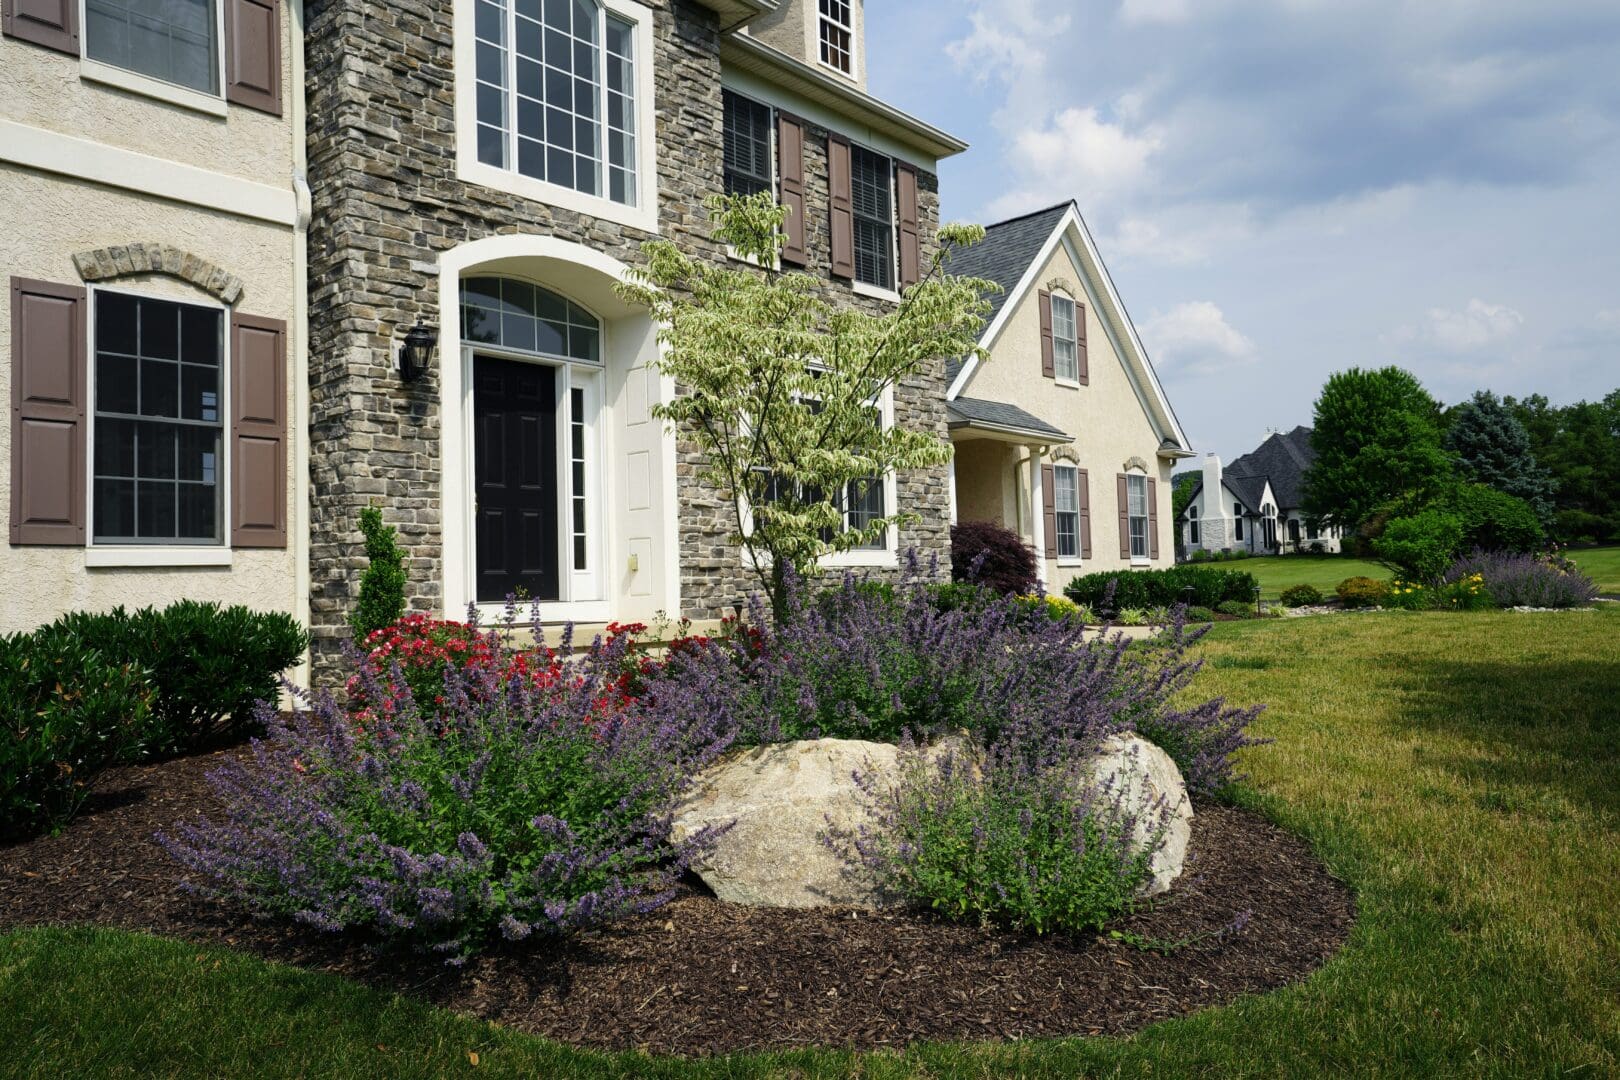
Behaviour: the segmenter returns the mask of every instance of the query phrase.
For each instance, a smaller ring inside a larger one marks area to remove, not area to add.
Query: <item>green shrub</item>
[[[204,747],[241,733],[252,724],[254,704],[261,699],[273,703],[279,699],[278,677],[286,670],[297,665],[308,646],[308,634],[286,613],[259,613],[240,606],[222,608],[216,603],[184,600],[163,609],[144,608],[129,614],[121,607],[105,613],[70,612],[52,626],[115,664],[132,664],[146,672],[154,692],[144,749],[147,756],[159,756]]]
[[[1539,550],[1545,542],[1545,535],[1534,509],[1525,500],[1484,485],[1460,484],[1448,499],[1448,507],[1462,523],[1462,536],[1457,554],[1475,550],[1524,554]]]
[[[1359,576],[1346,579],[1337,586],[1336,593],[1343,606],[1356,608],[1383,606],[1390,596],[1390,585],[1386,582],[1363,576]]]
[[[1293,608],[1320,605],[1323,601],[1322,593],[1315,586],[1305,583],[1300,583],[1284,589],[1280,595],[1280,601],[1285,607]]]
[[[360,527],[365,539],[365,549],[369,564],[362,577],[359,597],[349,620],[357,643],[363,645],[372,632],[394,624],[403,616],[406,607],[405,590],[407,580],[403,565],[403,553],[399,547],[395,530],[383,523],[380,508],[368,507],[360,512]]]
[[[1382,534],[1373,541],[1373,550],[1380,559],[1400,571],[1404,577],[1425,581],[1437,579],[1455,560],[1463,544],[1464,531],[1463,522],[1456,514],[1443,510],[1431,508],[1412,515],[1393,518],[1387,523]]]
[[[60,825],[73,815],[87,795],[98,769],[132,759],[142,749],[150,696],[144,673],[134,663],[109,661],[68,629],[53,626],[0,639],[0,837],[11,838]]]
[[[1254,614],[1254,608],[1252,604],[1234,600],[1228,600],[1218,604],[1215,610],[1221,614],[1239,618],[1251,618]]]
[[[1101,610],[1119,610],[1130,608],[1170,607],[1180,604],[1214,607],[1223,601],[1252,599],[1257,587],[1255,578],[1250,573],[1202,565],[1184,564],[1166,569],[1134,571],[1122,570],[1101,572],[1074,578],[1064,589],[1064,594],[1079,604]]]
[[[1188,622],[1205,623],[1213,621],[1215,613],[1211,608],[1196,605],[1187,607],[1186,616]]]

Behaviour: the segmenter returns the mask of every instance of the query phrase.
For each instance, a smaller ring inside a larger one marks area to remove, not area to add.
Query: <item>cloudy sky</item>
[[[945,218],[989,222],[1071,198],[1077,199],[1195,447],[1231,458],[1255,446],[1268,429],[1307,423],[1319,386],[1333,370],[1395,362],[1412,370],[1445,402],[1484,387],[1515,396],[1541,391],[1558,404],[1620,388],[1620,1],[1597,0],[868,0],[871,91],[973,143],[941,170]]]

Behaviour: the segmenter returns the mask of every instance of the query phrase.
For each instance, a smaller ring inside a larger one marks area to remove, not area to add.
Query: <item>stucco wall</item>
[[[766,13],[749,24],[746,31],[749,35],[820,68],[818,0],[784,0],[775,10]],[[864,19],[864,0],[849,0],[852,8],[854,49],[854,60],[851,77],[863,91],[867,83],[866,49]]]
[[[1012,403],[1074,437],[1071,443],[1051,445],[1043,461],[1064,460],[1066,450],[1078,466],[1088,470],[1093,558],[1089,560],[1045,560],[1047,587],[1056,592],[1077,574],[1131,565],[1120,557],[1116,477],[1133,457],[1141,460],[1157,484],[1159,558],[1150,565],[1167,566],[1174,562],[1174,537],[1171,513],[1170,462],[1158,458],[1160,438],[1151,424],[1124,365],[1097,314],[1094,295],[1088,295],[1081,272],[1061,243],[1040,270],[1035,287],[1013,307],[996,339],[990,345],[991,357],[979,365],[962,392],[962,396]],[[1042,376],[1038,290],[1062,285],[1086,307],[1089,385],[1073,387]],[[959,471],[957,481],[960,520],[966,484]],[[1024,533],[1040,549],[1039,525]],[[1028,485],[1023,482],[1021,498],[1029,500]]]
[[[245,286],[235,311],[289,321],[294,320],[293,230],[0,165],[0,246],[5,274],[76,284],[80,280],[71,258],[74,253],[135,241],[158,241],[184,249],[238,276]],[[230,568],[87,568],[85,548],[8,546],[0,560],[0,633],[26,629],[53,619],[66,610],[164,604],[180,598],[212,599],[266,610],[297,611],[294,548],[236,550]],[[182,300],[212,300],[190,285],[168,276],[144,275],[108,283],[119,288]],[[10,294],[0,288],[0,400],[11,401]],[[0,423],[0,507],[9,512],[11,427]],[[291,445],[289,440],[287,491],[290,541],[305,526],[294,492]],[[287,416],[293,418],[298,391],[293,358],[289,355]]]
[[[168,103],[81,77],[81,62],[76,57],[9,38],[0,38],[0,95],[5,119],[279,187],[290,184],[294,145],[289,94],[292,83],[291,18],[282,13],[282,117],[230,104],[227,116],[218,116]]]

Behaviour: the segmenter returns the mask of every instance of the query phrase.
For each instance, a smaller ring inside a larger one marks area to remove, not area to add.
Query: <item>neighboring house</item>
[[[1337,527],[1319,527],[1302,512],[1303,477],[1315,458],[1310,429],[1300,426],[1287,433],[1273,432],[1259,447],[1223,468],[1217,455],[1207,454],[1179,526],[1185,552],[1242,550],[1258,554],[1297,552],[1339,552],[1340,535]]]
[[[1070,202],[990,226],[984,242],[952,259],[951,272],[988,279],[1000,285],[981,342],[989,358],[952,364],[946,405],[954,449],[953,520],[991,520],[1013,529],[1037,547],[1041,581],[1055,593],[1076,575],[1105,569],[1170,565],[1174,559],[1170,479],[1174,462],[1194,455],[1075,204]]]
[[[625,305],[613,289],[655,235],[717,261],[731,258],[713,239],[704,198],[723,191],[773,191],[792,209],[782,261],[818,277],[837,301],[879,311],[925,268],[937,242],[937,162],[965,144],[867,94],[860,0],[449,0],[406,11],[365,0],[331,0],[311,7],[308,44],[311,295],[312,628],[319,651],[342,638],[357,582],[359,510],[378,502],[408,553],[412,608],[461,617],[474,604],[493,614],[509,593],[539,600],[545,622],[649,619],[661,611],[703,618],[726,614],[757,585],[735,543],[726,503],[696,480],[695,445],[666,431],[650,411],[675,390],[651,365],[659,345],[648,312]],[[919,520],[839,562],[888,570],[907,547],[943,554],[948,548],[948,467],[883,478],[871,497]],[[880,402],[883,420],[946,433],[944,361]],[[428,359],[420,371],[401,369],[408,337]]]
[[[301,317],[303,264],[301,7],[272,0],[5,0],[0,37],[0,266],[0,391],[11,401],[11,422],[0,427],[0,476],[10,544],[0,565],[0,633],[27,629],[67,611],[209,598],[307,617],[307,515],[292,433],[307,399]]]

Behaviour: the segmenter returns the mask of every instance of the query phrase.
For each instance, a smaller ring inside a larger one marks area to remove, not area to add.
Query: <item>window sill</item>
[[[1148,558],[1132,556],[1130,564],[1133,568],[1140,567],[1146,568],[1151,566],[1152,560]]]
[[[1054,384],[1060,388],[1079,389],[1083,386],[1078,380],[1059,377],[1054,377]]]
[[[899,565],[897,556],[892,549],[878,550],[852,550],[825,555],[819,561],[819,565],[826,567],[866,567],[891,568]]]
[[[233,550],[223,545],[199,547],[154,545],[150,546],[108,546],[89,546],[85,550],[85,567],[90,568],[142,567],[231,567]]]
[[[223,118],[228,112],[227,103],[223,96],[209,94],[129,71],[119,67],[85,57],[80,59],[80,74],[82,79],[98,83],[202,113]]]
[[[606,197],[585,194],[562,186],[473,160],[469,161],[458,155],[457,176],[462,181],[596,218],[613,222],[651,234],[658,233],[656,211],[648,206],[655,199],[648,191],[654,187],[645,176],[638,180],[638,205],[633,206],[617,203]]]
[[[863,282],[852,280],[851,284],[852,290],[856,295],[897,303],[901,301],[901,296],[897,291],[870,285]]]
[[[1059,557],[1056,561],[1059,567],[1067,568],[1072,567],[1077,568],[1083,566],[1083,559],[1076,557]]]

